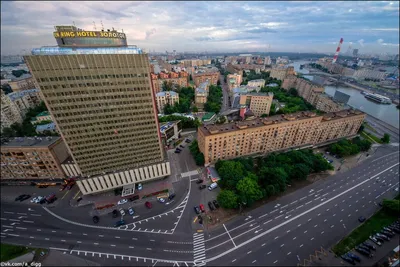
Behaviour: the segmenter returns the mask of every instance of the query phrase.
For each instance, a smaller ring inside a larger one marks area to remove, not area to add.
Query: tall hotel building
[[[114,30],[100,31],[85,31],[74,26],[56,26],[54,34],[58,46],[37,48],[32,50],[32,55],[24,57],[27,64],[41,91],[44,100],[66,144],[75,164],[73,173],[67,173],[71,176],[81,176],[77,183],[83,194],[91,194],[125,186],[130,187],[135,183],[164,177],[170,175],[170,164],[166,161],[164,149],[161,142],[154,93],[152,89],[148,56],[135,46],[128,46],[125,34]]]

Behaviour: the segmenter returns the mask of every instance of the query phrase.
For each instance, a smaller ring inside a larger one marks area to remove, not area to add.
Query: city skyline
[[[31,49],[45,45],[56,45],[51,33],[54,25],[75,25],[86,30],[94,30],[94,21],[98,31],[104,25],[104,29],[124,30],[128,37],[128,43],[137,45],[147,51],[205,51],[228,52],[246,51],[257,52],[299,52],[334,53],[340,37],[343,37],[342,53],[346,52],[351,41],[353,49],[359,48],[361,53],[384,53],[397,54],[399,47],[399,2],[288,2],[182,2],[172,4],[168,2],[78,2],[69,3],[65,2],[38,2],[34,5],[29,2],[2,2],[1,15],[1,24],[2,36],[1,41],[2,55],[27,54]]]

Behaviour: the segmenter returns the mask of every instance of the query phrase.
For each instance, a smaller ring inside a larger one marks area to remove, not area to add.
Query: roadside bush
[[[189,147],[189,149],[195,160],[196,164],[196,165],[200,166],[204,166],[205,161],[204,156],[205,155],[201,152],[200,151],[198,147],[198,143],[197,140],[193,140]]]

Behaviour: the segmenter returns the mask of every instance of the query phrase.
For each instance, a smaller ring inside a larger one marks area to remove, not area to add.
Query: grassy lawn
[[[18,246],[0,243],[0,262],[7,261],[17,257],[25,254],[32,250],[32,249],[24,247],[25,246]]]
[[[364,123],[365,128],[366,128],[376,133],[376,131],[370,124],[366,123]]]

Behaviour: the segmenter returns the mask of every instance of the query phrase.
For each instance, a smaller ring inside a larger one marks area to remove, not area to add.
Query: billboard
[[[126,39],[126,35],[123,33],[116,32],[100,31],[58,31],[53,33],[55,38],[80,38],[85,37],[106,38],[113,38]]]

